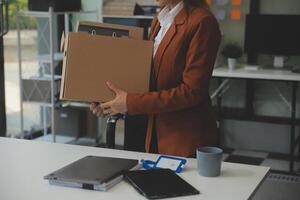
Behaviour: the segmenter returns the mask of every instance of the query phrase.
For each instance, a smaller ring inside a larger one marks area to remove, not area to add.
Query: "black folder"
[[[158,199],[176,197],[182,196],[195,195],[200,194],[200,192],[180,177],[176,173],[169,169],[154,169],[152,170],[142,170],[130,171],[125,174],[125,179],[140,193],[144,196],[149,199]]]
[[[106,36],[121,37],[129,37],[129,32],[130,31],[126,30],[111,28],[99,27],[91,25],[89,25],[79,24],[78,28],[78,32],[86,32],[93,35],[102,35]]]

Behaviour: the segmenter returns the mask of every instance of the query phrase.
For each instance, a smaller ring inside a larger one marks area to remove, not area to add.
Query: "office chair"
[[[124,150],[143,152],[145,152],[145,146],[144,148],[146,134],[148,117],[145,115],[136,116],[132,116],[121,114],[116,114],[118,115],[110,116],[107,121],[106,138],[106,147],[108,148],[115,149],[115,137],[116,125],[119,120],[124,120],[125,122],[124,139]]]

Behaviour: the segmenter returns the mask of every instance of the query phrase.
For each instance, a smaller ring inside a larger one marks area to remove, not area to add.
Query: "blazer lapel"
[[[152,29],[150,36],[149,35],[149,40],[154,41],[154,40],[160,29],[160,24],[156,16],[153,20],[154,20],[153,23],[152,27],[153,26],[152,28],[151,26],[151,31]]]
[[[163,56],[167,48],[173,39],[177,32],[178,25],[180,25],[184,23],[187,17],[187,12],[185,8],[183,8],[175,18],[174,21],[167,32],[160,44],[157,50],[156,54],[154,58],[154,64],[155,80],[157,80],[159,72],[162,59]],[[160,28],[160,24],[158,22],[158,27],[155,27],[157,32],[155,32],[157,33],[152,35],[153,39],[153,41],[155,37]]]

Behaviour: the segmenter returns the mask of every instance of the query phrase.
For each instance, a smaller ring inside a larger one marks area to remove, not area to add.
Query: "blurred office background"
[[[59,53],[55,56],[53,61],[49,59],[49,49],[52,43],[55,51],[59,52],[60,37],[63,31],[76,31],[77,20],[87,20],[134,25],[145,28],[145,34],[148,30],[154,13],[158,9],[154,0],[81,0],[81,9],[75,12],[61,15],[51,15],[53,39],[51,39],[49,19],[34,15],[28,11],[28,0],[10,0],[8,14],[9,30],[4,37],[4,80],[0,80],[5,83],[6,130],[3,124],[0,128],[2,136],[53,142],[53,131],[57,142],[105,147],[107,119],[98,119],[89,112],[88,105],[80,102],[62,102],[57,99],[59,89],[61,70],[61,58]],[[251,79],[243,78],[213,77],[211,84],[211,95],[215,94],[213,101],[221,135],[220,146],[225,149],[224,161],[270,166],[274,172],[263,186],[264,192],[258,192],[256,199],[292,199],[300,188],[299,127],[299,88],[296,81],[278,80]],[[267,52],[251,55],[255,59],[249,59],[249,52],[245,52],[246,19],[248,14],[259,15],[300,16],[300,0],[208,0],[209,8],[219,21],[223,36],[219,54],[215,68],[227,69],[227,59],[221,55],[221,50],[230,43],[244,50],[243,56],[238,59],[237,69],[252,65],[253,60],[260,66],[273,65],[274,54]],[[116,129],[116,148],[124,148],[124,141],[134,139],[124,136],[131,128],[126,126],[125,120],[119,120]],[[300,53],[284,53],[286,66],[300,67]],[[51,89],[51,62],[54,67],[54,72],[57,77],[54,84],[57,89],[54,95]],[[269,188],[276,188],[286,194],[290,194],[292,198],[283,198]],[[140,121],[134,118],[132,123],[127,123],[128,126],[134,126]],[[290,25],[292,32],[299,23]],[[18,45],[18,26],[20,35],[20,42]],[[52,95],[56,103],[51,102]],[[281,70],[292,70],[289,68]],[[55,125],[53,130],[53,121]]]

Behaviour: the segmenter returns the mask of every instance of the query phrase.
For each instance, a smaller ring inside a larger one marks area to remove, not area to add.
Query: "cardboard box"
[[[115,37],[99,35],[92,35],[84,32],[70,33],[66,39],[64,45],[64,57],[63,72],[60,98],[63,100],[73,100],[87,102],[105,102],[113,99],[115,95],[107,86],[105,82],[110,81],[119,87],[129,92],[134,92],[141,93],[149,91],[149,83],[151,67],[153,46],[153,41],[143,41],[143,31],[139,28],[115,25],[103,24],[97,24],[98,27],[102,27],[129,31],[129,37]]]

